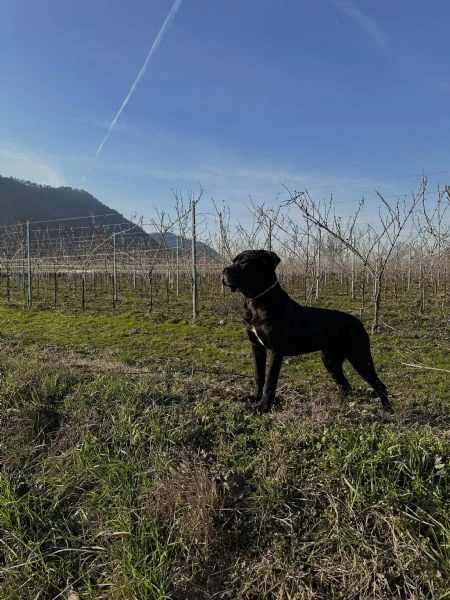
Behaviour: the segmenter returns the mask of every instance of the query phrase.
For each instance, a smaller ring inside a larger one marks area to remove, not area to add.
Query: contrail
[[[120,108],[112,121],[104,138],[97,150],[95,155],[94,162],[98,157],[103,147],[110,135],[121,114],[127,105],[133,94],[137,86],[144,76],[148,65],[152,57],[162,40],[166,31],[170,25],[178,10],[181,4],[182,0],[175,0],[175,1],[163,24],[150,49],[148,53],[145,61],[127,95]],[[83,184],[86,178],[86,174],[83,178]]]

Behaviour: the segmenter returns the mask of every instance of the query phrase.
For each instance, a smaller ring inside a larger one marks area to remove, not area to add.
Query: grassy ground
[[[316,355],[292,359],[283,368],[277,405],[271,415],[259,416],[241,398],[252,389],[252,361],[238,315],[239,300],[211,294],[197,325],[190,325],[186,305],[172,300],[170,312],[161,297],[150,314],[131,308],[119,314],[84,314],[66,310],[28,311],[16,307],[0,306],[0,598],[10,599],[233,599],[450,599],[450,404],[448,324],[439,302],[422,317],[409,307],[391,302],[385,305],[382,331],[373,338],[373,352],[380,375],[392,391],[396,414],[387,416],[356,374],[349,374],[356,391],[343,404]],[[323,302],[349,308],[342,296]]]

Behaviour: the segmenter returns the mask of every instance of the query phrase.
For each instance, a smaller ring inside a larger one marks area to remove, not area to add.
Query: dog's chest
[[[267,311],[252,310],[248,310],[244,317],[249,333],[251,331],[254,335],[257,341],[268,350],[272,350],[272,341],[270,321],[268,323],[268,316]]]
[[[257,331],[255,327],[253,325],[252,330],[252,331],[255,335],[261,345],[265,346],[265,345],[260,336],[259,336]]]
[[[272,350],[272,342],[271,329],[265,321],[258,318],[254,318],[250,321],[251,331],[255,336],[258,342],[268,350]]]

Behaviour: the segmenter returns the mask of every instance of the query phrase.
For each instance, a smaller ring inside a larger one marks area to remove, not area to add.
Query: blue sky
[[[229,203],[233,215],[240,216],[249,200],[274,204],[286,195],[283,185],[292,190],[308,188],[317,198],[332,194],[343,209],[364,194],[375,208],[377,189],[389,198],[416,188],[422,171],[446,185],[450,176],[450,53],[448,47],[449,2],[434,0],[182,0],[146,70],[96,160],[95,155],[173,5],[173,0],[3,0],[0,6],[0,173],[49,184],[83,187],[127,217],[136,214],[149,218],[154,209],[173,206],[172,190],[204,190],[202,205],[207,210],[212,200]]]

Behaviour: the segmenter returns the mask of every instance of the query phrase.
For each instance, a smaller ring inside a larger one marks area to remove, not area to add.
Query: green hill
[[[70,225],[77,226],[86,225],[86,218],[79,217],[96,216],[95,222],[100,225],[106,225],[120,223],[133,225],[118,212],[108,207],[86,191],[67,187],[54,188],[50,186],[38,184],[9,177],[0,176],[0,224],[12,224],[27,220],[36,221],[73,219]]]

